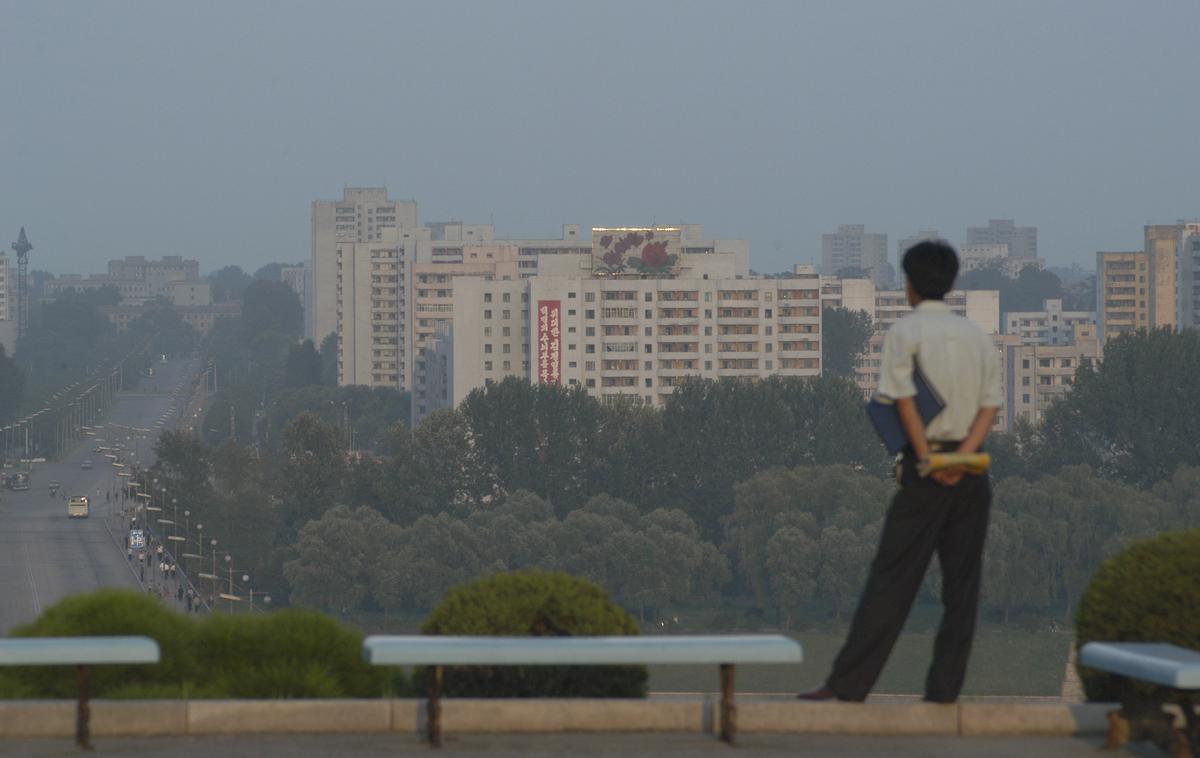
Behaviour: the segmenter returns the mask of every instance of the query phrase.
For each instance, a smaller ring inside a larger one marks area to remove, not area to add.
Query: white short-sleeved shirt
[[[894,399],[916,396],[913,378],[914,359],[918,362],[924,375],[945,402],[945,408],[930,423],[926,430],[927,440],[955,441],[965,439],[979,410],[985,407],[999,407],[1002,403],[1000,365],[998,351],[990,338],[969,320],[955,314],[942,301],[926,300],[918,304],[914,311],[896,322],[886,333],[882,358],[879,394]]]

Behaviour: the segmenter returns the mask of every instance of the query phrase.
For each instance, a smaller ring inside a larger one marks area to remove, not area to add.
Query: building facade
[[[295,266],[285,266],[280,268],[280,280],[295,292],[301,303],[304,310],[304,335],[306,339],[312,339],[312,323],[309,316],[311,309],[310,275],[311,267],[311,262],[305,262],[304,264]]]
[[[317,200],[312,203],[310,272],[311,278],[308,318],[310,325],[307,331],[317,344],[331,333],[337,331],[338,317],[338,254],[341,245],[382,243],[398,229],[414,229],[418,226],[416,201],[388,199],[386,188],[346,187],[340,200]]]
[[[820,290],[816,273],[768,279],[747,278],[737,272],[742,264],[737,253],[685,252],[688,240],[677,227],[593,229],[593,255],[560,255],[540,261],[541,273],[528,279],[502,280],[462,277],[454,279],[451,404],[458,404],[471,390],[513,375],[529,382],[577,386],[597,397],[632,396],[647,404],[660,405],[687,377],[741,377],[753,380],[772,375],[817,376],[820,372]],[[637,237],[632,250],[622,244]]]
[[[1099,345],[1102,349],[1107,341],[1121,334],[1149,328],[1152,324],[1150,313],[1150,306],[1152,287],[1149,269],[1149,257],[1142,251],[1124,252],[1098,252],[1096,269],[1097,333]]]
[[[883,288],[891,286],[894,276],[894,271],[888,261],[888,243],[886,234],[866,233],[864,225],[840,225],[837,232],[822,235],[822,274],[826,276],[837,276],[846,269],[859,269],[867,273],[877,286]]]
[[[1099,360],[1100,352],[1095,323],[1075,322],[1072,327],[1070,341],[1062,344],[1020,343],[1020,335],[1012,335],[1017,339],[1004,346],[1005,358],[1004,362],[1006,405],[1011,422],[1019,420],[1035,424],[1039,423],[1045,410],[1073,387],[1076,374],[1080,367],[1093,364]]]
[[[1055,346],[1072,344],[1075,339],[1077,326],[1095,326],[1097,318],[1095,311],[1064,311],[1061,299],[1044,300],[1042,311],[1010,312],[1004,315],[1004,333],[1017,335],[1023,345]]]
[[[1192,222],[1184,225],[1181,234],[1179,262],[1180,262],[1178,316],[1178,324],[1180,328],[1200,328],[1200,222]]]
[[[1016,258],[1038,258],[1037,227],[1017,227],[1012,219],[991,219],[986,227],[968,227],[966,245],[987,245],[998,244],[1007,245],[1008,249],[1007,255]]]

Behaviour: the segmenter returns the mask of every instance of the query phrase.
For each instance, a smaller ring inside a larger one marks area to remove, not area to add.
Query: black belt
[[[934,441],[932,440],[927,443],[931,452],[935,453],[956,452],[961,445],[961,441]],[[903,451],[906,458],[915,458],[915,453],[911,445],[906,445]]]

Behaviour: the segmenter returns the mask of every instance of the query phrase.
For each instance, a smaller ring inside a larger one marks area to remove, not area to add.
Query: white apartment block
[[[646,267],[668,269],[651,276],[605,271],[606,265],[619,269],[620,261],[599,255],[565,255],[541,260],[542,272],[528,280],[455,279],[450,404],[457,405],[474,389],[513,375],[531,382],[578,386],[596,397],[633,396],[648,404],[662,404],[686,377],[741,377],[755,379],[773,375],[816,376],[820,373],[820,280],[814,275],[767,279],[747,278],[737,272],[744,264],[737,253],[713,255],[712,251],[667,253],[688,248],[679,227],[594,229],[592,242],[651,231],[666,247],[639,257],[639,273]]]
[[[841,270],[849,268],[861,269],[880,287],[890,286],[893,279],[894,271],[888,261],[888,243],[886,234],[866,233],[864,225],[840,225],[837,232],[822,235],[822,273],[826,276],[836,276]]]
[[[1019,335],[1004,335],[1010,339],[1004,345],[1003,369],[1007,412],[1011,423],[1020,420],[1037,424],[1047,408],[1071,389],[1077,372],[1080,367],[1099,361],[1100,351],[1095,322],[1075,322],[1072,327],[1070,342],[1063,344],[1021,344]]]
[[[1019,336],[1021,344],[1050,346],[1069,345],[1074,342],[1077,326],[1096,326],[1097,313],[1093,311],[1063,311],[1062,299],[1049,299],[1044,301],[1042,311],[1012,312],[1005,314],[1004,333]]]
[[[336,245],[334,260],[334,330],[338,339],[338,384],[384,387],[400,390],[410,385],[412,368],[406,350],[412,315],[412,299],[409,294],[415,257],[416,234],[429,231],[402,227],[390,227],[378,233],[379,239],[368,242],[346,242]]]
[[[417,225],[417,206],[415,202],[388,199],[386,188],[346,187],[340,200],[316,200],[311,205],[312,247],[310,260],[311,296],[308,305],[309,334],[317,344],[330,333],[338,330],[338,252],[341,245],[384,243],[388,235],[399,229],[415,229]]]
[[[15,353],[17,337],[16,302],[15,292],[16,286],[14,270],[10,268],[7,256],[0,251],[0,343],[10,357]]]
[[[1015,280],[1025,268],[1044,269],[1045,263],[1041,258],[1018,257],[1011,256],[1008,244],[996,243],[986,244],[965,244],[959,247],[961,270],[965,272],[991,268],[999,270],[1005,277]]]

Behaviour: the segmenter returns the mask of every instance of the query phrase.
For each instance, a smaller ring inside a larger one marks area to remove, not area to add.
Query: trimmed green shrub
[[[639,635],[637,623],[624,609],[612,602],[605,590],[590,581],[563,573],[536,571],[518,571],[498,574],[452,588],[422,627],[423,634],[439,635],[558,636]],[[644,697],[647,677],[645,666],[473,666],[446,668],[442,685],[446,695],[475,697]],[[416,671],[417,687],[424,688],[426,671]]]
[[[128,590],[106,589],[91,593],[68,597],[45,610],[37,620],[12,630],[12,637],[143,635],[158,641],[161,655],[160,663],[155,665],[94,666],[90,674],[91,692],[95,697],[108,697],[121,688],[149,686],[158,691],[172,691],[175,697],[181,696],[183,683],[195,679],[194,626],[188,618],[169,609],[150,595]],[[77,691],[76,671],[74,666],[12,667],[10,676],[25,690],[39,697],[74,697]]]
[[[1194,650],[1200,650],[1200,529],[1161,535],[1132,544],[1100,565],[1080,601],[1075,622],[1077,648],[1090,641],[1171,643]],[[1088,699],[1094,701],[1119,701],[1133,697],[1163,698],[1165,693],[1155,686],[1105,674],[1079,665],[1078,670]]]
[[[362,660],[362,634],[315,611],[287,610],[263,616],[225,616],[214,614],[199,623],[197,637],[197,662],[202,675],[200,692],[212,691],[226,697],[260,698],[371,697],[406,693],[407,689],[401,671],[371,666]]]
[[[400,670],[369,666],[362,658],[362,634],[316,612],[289,610],[263,615],[213,615],[198,621],[171,610],[149,595],[126,590],[104,590],[66,598],[45,611],[36,621],[14,630],[13,637],[143,635],[158,641],[161,653],[160,665],[92,667],[91,688],[93,696],[115,699],[371,697],[409,693],[406,681]],[[0,698],[73,698],[78,690],[74,666],[11,667],[0,671]]]

